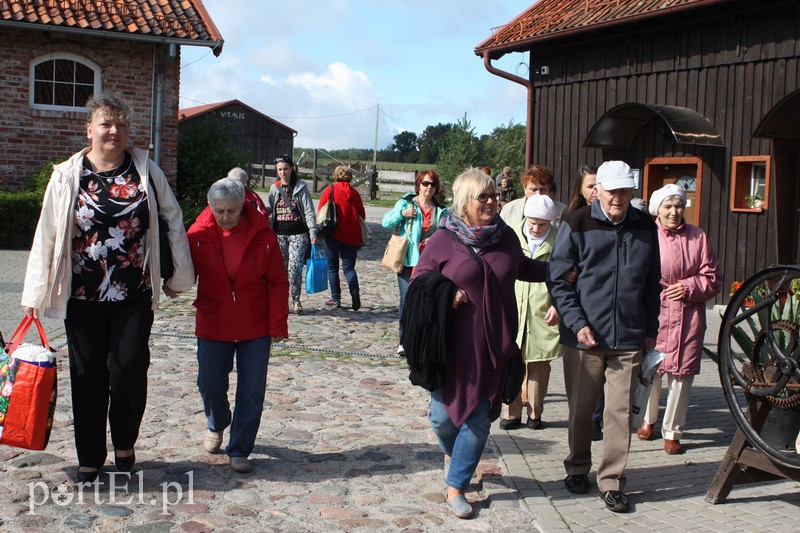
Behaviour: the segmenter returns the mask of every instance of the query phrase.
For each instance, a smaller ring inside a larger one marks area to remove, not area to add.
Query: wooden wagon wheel
[[[738,426],[753,446],[778,464],[793,468],[800,468],[800,455],[794,450],[778,449],[761,437],[761,428],[764,417],[754,421],[751,417],[764,401],[773,408],[794,409],[800,405],[800,276],[800,266],[775,266],[760,272],[746,281],[733,296],[724,315],[719,338],[719,371],[726,402]]]

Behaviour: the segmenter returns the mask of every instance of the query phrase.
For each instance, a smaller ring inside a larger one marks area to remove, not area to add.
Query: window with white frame
[[[765,191],[766,189],[766,163],[762,162],[753,162],[751,169],[750,184],[750,195],[755,196],[759,196],[762,198],[766,197]]]
[[[30,85],[29,102],[32,108],[70,111],[83,110],[89,97],[100,92],[101,88],[101,70],[99,65],[84,57],[70,53],[54,53],[38,57],[30,63]]]

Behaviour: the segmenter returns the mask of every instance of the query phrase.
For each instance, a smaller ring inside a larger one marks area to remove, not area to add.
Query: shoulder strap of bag
[[[406,238],[408,238],[412,221],[413,219],[408,218],[410,219],[407,219],[406,228]],[[402,226],[402,224],[400,224],[396,226],[395,225],[394,234],[395,235],[399,236],[400,234],[400,230]]]
[[[160,205],[158,199],[156,188],[152,179],[149,175],[149,179],[150,189],[152,191],[157,207]]]
[[[283,185],[278,183],[277,188],[286,206],[291,208],[290,209],[296,212],[297,216],[303,218],[300,213],[299,209],[296,205],[292,205],[291,200],[283,189]]]

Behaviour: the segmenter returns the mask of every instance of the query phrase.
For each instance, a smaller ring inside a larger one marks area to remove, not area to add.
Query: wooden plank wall
[[[292,154],[294,137],[292,132],[276,123],[268,120],[235,102],[212,112],[217,122],[229,131],[232,139],[237,148],[249,154],[251,164],[272,163],[273,159],[282,154]],[[184,120],[180,125],[180,131],[186,131],[207,119],[209,114],[204,114],[191,119]]]
[[[707,232],[723,266],[725,286],[716,303],[727,301],[731,281],[744,279],[777,261],[775,193],[780,187],[772,187],[770,209],[762,213],[735,213],[728,211],[731,157],[741,155],[775,155],[772,140],[752,138],[752,132],[767,112],[785,96],[800,89],[799,51],[800,15],[793,3],[779,2],[769,8],[756,3],[737,12],[728,11],[718,16],[705,12],[703,17],[690,17],[647,28],[640,23],[635,30],[613,35],[607,30],[600,39],[531,50],[531,70],[535,88],[534,163],[550,165],[556,177],[559,200],[567,202],[573,177],[581,164],[621,158],[642,170],[648,157],[697,156],[704,160],[700,226]],[[706,116],[719,131],[727,147],[713,148],[675,143],[662,120],[654,119],[644,128],[627,152],[582,147],[589,131],[604,113],[617,105],[632,102],[688,107]],[[548,77],[536,74],[544,64],[551,68]],[[791,171],[791,179],[796,180],[797,172]]]

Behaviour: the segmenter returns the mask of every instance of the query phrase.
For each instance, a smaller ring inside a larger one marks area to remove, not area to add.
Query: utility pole
[[[375,135],[374,139],[373,162],[373,167],[376,167],[377,158],[378,136],[379,119],[380,113],[380,104],[378,103],[376,107],[376,116]]]
[[[369,195],[371,200],[375,200],[377,197],[377,192],[378,188],[377,181],[378,174],[377,169],[377,157],[378,137],[378,133],[380,110],[380,104],[378,103],[376,107],[376,117],[375,134],[373,154],[373,161],[372,170],[370,174],[370,180]]]

